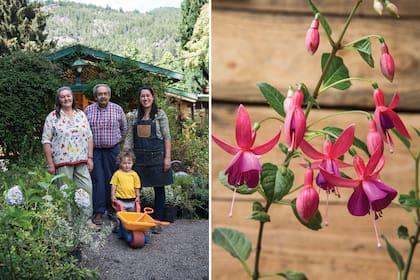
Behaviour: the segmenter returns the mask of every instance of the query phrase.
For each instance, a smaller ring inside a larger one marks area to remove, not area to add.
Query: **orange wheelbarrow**
[[[168,225],[169,222],[158,221],[153,219],[149,214],[151,214],[155,211],[149,207],[145,207],[142,213],[140,206],[137,201],[135,207],[136,212],[125,212],[123,207],[116,199],[112,203],[113,208],[117,211],[117,216],[119,220],[118,235],[120,239],[124,238],[128,243],[131,248],[140,248],[144,246],[149,240],[149,234],[146,234],[150,227],[158,225]]]

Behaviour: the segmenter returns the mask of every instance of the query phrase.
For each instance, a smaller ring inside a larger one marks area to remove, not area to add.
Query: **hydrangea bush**
[[[314,89],[310,89],[302,82],[290,87],[286,95],[265,82],[257,85],[267,102],[278,115],[279,127],[272,127],[273,133],[271,140],[258,146],[254,145],[260,127],[264,125],[265,120],[253,124],[245,106],[239,105],[236,122],[236,145],[232,145],[212,134],[213,141],[225,151],[234,157],[219,177],[222,183],[233,191],[232,204],[228,215],[232,216],[236,194],[246,194],[260,193],[264,203],[257,201],[253,202],[250,218],[259,222],[258,240],[256,245],[252,245],[250,240],[240,231],[227,228],[215,228],[212,235],[213,242],[227,250],[231,255],[239,260],[250,277],[254,279],[270,276],[279,276],[288,279],[307,279],[303,272],[286,270],[272,273],[260,273],[259,266],[265,223],[270,222],[269,208],[274,204],[287,204],[291,206],[298,221],[310,229],[317,230],[321,227],[322,219],[328,225],[328,201],[330,194],[340,197],[340,191],[351,191],[347,206],[349,213],[355,216],[372,215],[377,247],[382,246],[380,235],[385,243],[390,257],[396,266],[398,279],[408,279],[410,269],[416,246],[419,242],[420,228],[419,169],[420,151],[413,151],[410,143],[412,136],[395,110],[399,103],[400,97],[397,91],[389,104],[385,104],[383,92],[377,83],[360,77],[350,77],[348,69],[338,51],[352,51],[371,67],[375,67],[372,52],[372,40],[377,40],[381,48],[381,54],[379,58],[380,70],[387,81],[392,82],[395,74],[395,62],[383,37],[379,35],[367,35],[346,44],[342,43],[347,30],[362,1],[356,1],[343,28],[339,33],[338,39],[334,40],[332,36],[332,30],[327,20],[312,1],[307,1],[314,14],[304,41],[309,55],[313,55],[317,50],[321,40],[319,28],[322,27],[331,48],[331,52],[322,54],[321,59],[322,72]],[[307,121],[313,107],[321,108],[316,100],[320,94],[332,88],[344,91],[351,87],[351,80],[358,80],[368,82],[372,85],[372,95],[375,105],[374,112],[358,111],[366,116],[366,125],[369,129],[365,139],[360,139],[355,136],[355,125],[350,123],[343,127],[326,127],[321,130],[316,130]],[[398,236],[408,241],[408,254],[405,259],[379,231],[376,225],[376,220],[382,217],[383,211],[398,197],[398,186],[390,186],[381,179],[381,172],[386,163],[389,154],[394,152],[393,148],[395,139],[400,139],[413,159],[415,166],[415,184],[409,194],[399,194],[398,204],[412,216],[416,232],[409,233],[408,228],[402,224],[398,229]],[[396,5],[387,0],[373,0],[373,8],[381,15],[384,9],[394,16],[399,17]],[[281,164],[265,163],[261,165],[259,156],[273,151],[277,144],[284,156],[279,158]],[[295,173],[290,166],[291,161],[296,161],[305,169],[304,178],[295,178]],[[325,192],[327,199],[325,214],[321,215],[319,208],[319,191]],[[253,272],[248,266],[247,261],[251,253],[252,249],[256,247]],[[317,137],[324,137],[324,142],[322,150],[312,145],[312,140]],[[283,197],[294,194],[296,190],[297,194],[289,203]],[[413,127],[413,135],[420,136],[420,131]],[[353,160],[345,161],[343,155],[349,155]],[[347,170],[352,170],[355,175],[349,176]]]
[[[81,261],[77,257],[83,247],[97,248],[111,230],[104,230],[100,234],[86,226],[86,218],[83,214],[83,207],[88,207],[90,203],[88,194],[83,190],[79,189],[70,181],[62,175],[53,176],[44,171],[24,173],[25,168],[16,169],[12,167],[7,173],[15,173],[11,177],[20,177],[18,184],[8,189],[9,178],[3,174],[0,189],[4,191],[0,197],[0,253],[0,279],[89,279],[97,277],[97,271],[79,266]],[[60,187],[56,186],[58,181],[66,181]]]

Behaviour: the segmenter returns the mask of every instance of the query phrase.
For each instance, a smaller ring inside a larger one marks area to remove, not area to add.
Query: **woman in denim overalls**
[[[171,144],[168,120],[166,113],[157,107],[154,94],[152,88],[148,87],[141,87],[138,91],[138,103],[137,114],[130,115],[128,122],[129,128],[124,147],[132,145],[137,159],[133,169],[139,174],[142,183],[142,187],[154,187],[155,196],[154,211],[154,219],[159,220],[163,220],[165,201],[165,185],[169,185],[173,183],[173,176],[171,168]],[[155,233],[160,233],[162,229],[158,226],[151,230]]]

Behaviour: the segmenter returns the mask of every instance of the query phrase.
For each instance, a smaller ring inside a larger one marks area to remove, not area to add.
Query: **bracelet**
[[[91,157],[88,156],[88,159],[93,159],[93,157],[89,156]]]

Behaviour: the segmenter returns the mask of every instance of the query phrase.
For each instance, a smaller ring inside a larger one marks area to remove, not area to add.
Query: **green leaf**
[[[398,237],[405,240],[408,240],[409,238],[408,228],[402,225],[398,228]]]
[[[297,211],[296,206],[296,199],[294,199],[291,203],[291,205],[293,212],[295,216],[301,224],[308,228],[312,230],[318,230],[322,228],[322,217],[318,209],[317,213],[307,222],[303,221],[300,217]]]
[[[317,13],[321,16],[319,18],[320,22],[328,36],[331,36],[332,32],[330,27],[328,23],[324,17],[322,15],[318,9],[313,3],[311,0],[308,0],[308,2],[312,9],[315,16]]]
[[[264,211],[253,211],[252,214],[247,217],[247,219],[251,219],[260,221],[261,222],[270,222],[270,218],[269,214]]]
[[[402,257],[398,251],[389,243],[385,236],[385,235],[382,234],[381,237],[385,240],[387,247],[387,249],[388,253],[392,260],[397,266],[398,270],[401,271],[404,269],[404,261]]]
[[[418,128],[412,127],[415,132],[416,132],[417,136],[420,136],[420,130],[416,129]]]
[[[392,128],[391,130],[400,140],[405,146],[409,150],[411,145],[408,139],[397,131],[395,128]]]
[[[342,133],[343,129],[335,127],[324,127],[323,130],[324,131],[329,135],[331,135],[331,134],[335,136],[335,139],[331,139],[333,140],[332,142],[334,143],[336,139]],[[356,137],[354,137],[353,144],[355,146],[362,150],[366,153],[366,155],[370,156],[367,146],[363,141]]]
[[[373,68],[374,66],[374,61],[372,56],[371,43],[369,38],[365,38],[361,40],[354,43],[353,46],[358,52],[368,65]]]
[[[269,105],[280,115],[284,117],[286,115],[283,107],[283,103],[285,98],[281,93],[281,92],[267,83],[258,83],[257,86]]]
[[[260,202],[256,201],[254,202],[253,203],[253,211],[263,211],[264,207],[263,206]]]
[[[247,195],[255,193],[258,189],[258,187],[252,188],[247,187],[249,186],[243,185],[241,186],[236,187],[236,192],[240,194]],[[224,171],[220,171],[222,172],[219,172],[219,180],[222,184],[228,188],[233,191],[235,188],[235,187],[229,184],[227,180],[227,176],[224,173]]]
[[[230,253],[233,257],[237,258],[243,262],[249,258],[252,248],[251,243],[247,236],[241,232],[233,229],[225,228],[216,228],[212,234],[212,238],[213,242],[220,246]]]
[[[304,273],[296,271],[284,270],[286,271],[284,271],[277,273],[277,275],[282,276],[288,280],[306,280],[308,279]]]
[[[45,182],[38,182],[38,186],[39,186],[44,189],[47,190],[49,189],[50,184]]]
[[[261,174],[261,184],[265,194],[268,203],[277,202],[281,200],[284,196],[288,194],[292,186],[294,178],[294,173],[289,169],[285,167],[278,169],[276,165],[269,163],[263,163],[263,170]]]
[[[330,65],[326,73],[323,86],[325,88],[337,82],[345,79],[349,79],[349,73],[347,68],[344,64],[342,58],[337,56],[334,56]],[[335,88],[341,90],[345,90],[351,86],[351,81],[345,81],[332,86]],[[329,53],[323,53],[321,61],[323,71],[330,56]]]
[[[411,190],[409,194],[400,194],[399,199],[399,203],[404,206],[419,208],[420,208],[420,201],[418,200],[417,199],[414,192],[412,191]]]

